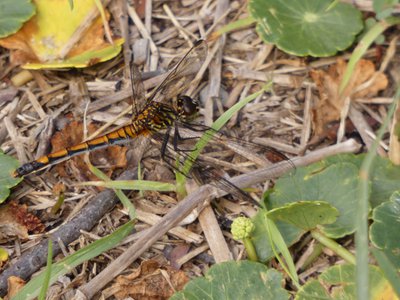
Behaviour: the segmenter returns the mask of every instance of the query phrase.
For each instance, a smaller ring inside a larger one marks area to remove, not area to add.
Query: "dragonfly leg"
[[[178,143],[186,140],[197,139],[197,137],[189,137],[183,138],[179,133],[179,129],[177,124],[175,123],[174,129],[173,142],[173,146],[175,151],[178,152],[191,152],[197,149],[195,147],[191,149],[181,149],[177,146],[180,144]]]
[[[162,143],[160,153],[161,151],[161,159],[169,166],[175,171],[180,173],[190,179],[191,178],[188,174],[184,174],[177,166],[172,164],[171,161],[175,161],[176,159],[167,153],[168,143],[170,135],[170,132],[171,128],[168,128],[166,134],[164,135]],[[174,149],[176,152],[183,151],[182,149]]]
[[[179,134],[178,128],[176,126],[175,128],[173,138],[173,143],[174,151],[179,152],[190,152],[194,150],[195,149],[180,149],[178,146],[179,142],[182,141],[189,139],[193,139],[195,137],[186,138],[182,138]],[[171,127],[169,127],[164,135],[161,147],[161,158],[163,158],[164,157],[166,153],[166,149],[169,141],[171,129]]]
[[[187,178],[192,179],[192,177],[188,174],[186,172],[186,174],[176,166],[171,163],[171,161],[174,161],[174,157],[171,156],[171,155],[164,153],[163,157],[162,155],[162,160],[170,167],[176,172],[177,172],[183,175]]]
[[[171,127],[170,126],[167,130],[165,135],[164,135],[162,143],[160,153],[161,151],[161,156],[162,160],[164,160],[165,162],[166,150],[168,143],[169,140]]]

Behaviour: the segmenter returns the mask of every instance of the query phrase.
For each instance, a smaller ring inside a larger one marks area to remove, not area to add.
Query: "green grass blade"
[[[368,260],[369,260],[368,227],[369,202],[370,186],[370,176],[373,163],[379,143],[394,113],[398,100],[400,97],[400,87],[398,87],[394,99],[393,103],[392,103],[381,127],[377,133],[376,137],[361,166],[359,173],[359,192],[358,207],[356,219],[356,226],[357,230],[355,235],[356,251],[356,265],[357,299],[364,300],[369,300],[369,295]]]
[[[214,122],[212,126],[211,125],[212,130],[206,131],[196,144],[194,148],[196,149],[191,152],[188,159],[186,159],[183,165],[182,172],[184,174],[188,174],[194,162],[197,158],[203,149],[212,138],[214,133],[222,128],[232,117],[235,114],[247,104],[251,101],[255,99],[267,90],[271,88],[272,84],[273,83],[269,83],[263,86],[261,90],[246,97],[234,105],[225,112]]]
[[[349,82],[352,75],[355,67],[357,63],[366,52],[371,45],[379,35],[389,27],[400,23],[400,18],[393,17],[389,17],[375,24],[365,35],[360,41],[357,46],[354,50],[348,63],[347,67],[340,84],[339,90],[339,94],[341,95]]]
[[[91,181],[75,184],[81,186],[95,186],[108,188],[124,190],[153,191],[173,192],[177,189],[174,184],[162,182],[145,180],[116,180],[112,181]]]
[[[276,258],[279,262],[281,266],[291,279],[293,284],[299,289],[301,287],[294,263],[289,250],[281,234],[274,221],[269,218],[265,214],[266,222],[266,228],[270,242],[270,244]],[[280,257],[279,253],[281,253],[284,259],[284,262]],[[275,246],[277,247],[278,251],[276,250]]]
[[[55,282],[58,278],[58,277],[67,273],[80,264],[99,255],[104,252],[114,247],[126,237],[133,230],[134,226],[133,222],[129,222],[119,228],[111,234],[98,240],[56,263],[54,263],[51,269],[51,274],[49,282],[51,284]],[[32,299],[38,296],[44,281],[47,272],[43,272],[29,281],[11,300],[25,300]]]
[[[217,30],[216,32],[212,34],[212,38],[216,38],[222,35],[230,32],[236,30],[242,29],[256,22],[256,18],[255,20],[252,16],[249,16],[249,17],[237,20],[238,21],[231,22]]]
[[[137,216],[136,215],[136,211],[134,206],[126,196],[120,189],[114,188],[113,189],[114,191],[117,196],[123,205],[128,211],[131,220],[135,220]],[[112,182],[104,173],[97,168],[92,165],[89,161],[86,161],[89,167],[89,170],[99,178],[109,183]]]
[[[48,243],[48,247],[47,264],[46,268],[44,272],[44,277],[42,285],[38,299],[41,300],[45,300],[47,292],[49,285],[51,275],[52,267],[53,247],[52,241],[49,238]]]

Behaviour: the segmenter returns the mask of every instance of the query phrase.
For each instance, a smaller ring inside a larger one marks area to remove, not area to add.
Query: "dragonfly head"
[[[199,110],[199,106],[198,102],[190,97],[185,95],[182,95],[177,97],[177,110],[179,114],[180,117],[186,120],[191,119],[196,116]]]

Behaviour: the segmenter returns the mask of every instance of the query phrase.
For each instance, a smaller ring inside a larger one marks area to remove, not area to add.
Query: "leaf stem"
[[[256,19],[251,16],[245,18],[237,20],[237,21],[229,23],[226,25],[218,29],[218,30],[211,34],[210,38],[208,39],[213,40],[226,33],[246,27],[256,22]]]
[[[257,262],[258,261],[258,257],[253,243],[251,239],[252,238],[245,238],[242,240],[244,245],[246,249],[246,250],[249,260]]]
[[[311,235],[319,242],[333,251],[339,256],[345,260],[349,263],[355,265],[356,261],[356,259],[354,255],[335,241],[329,238],[318,230],[314,229],[315,230],[311,230]]]

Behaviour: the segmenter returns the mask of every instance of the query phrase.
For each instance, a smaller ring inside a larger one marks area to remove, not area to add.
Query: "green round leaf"
[[[0,3],[0,38],[2,38],[12,34],[18,31],[22,27],[23,23],[31,18],[35,13],[35,8],[30,0],[2,0]]]
[[[322,230],[330,237],[334,238],[338,238],[354,232],[355,228],[355,222],[354,222],[357,209],[356,200],[358,195],[357,191],[358,187],[358,169],[356,165],[349,163],[339,163],[326,167],[324,162],[320,162],[306,167],[296,169],[296,173],[291,177],[279,179],[274,188],[274,192],[270,194],[269,199],[271,208],[277,208],[289,203],[301,201],[316,201],[316,199],[327,202],[337,209],[340,213],[336,222],[332,224],[322,226]]]
[[[351,46],[357,34],[363,27],[361,13],[350,4],[340,3],[336,3],[330,8],[331,1],[327,0],[304,0],[300,1],[294,0],[283,1],[279,0],[251,0],[249,3],[249,9],[250,13],[258,22],[256,29],[261,38],[266,42],[276,44],[277,47],[288,53],[300,56],[304,56],[308,55],[318,57],[330,56],[335,55],[337,51],[341,51]]]
[[[282,279],[282,275],[277,271],[273,269],[269,269],[264,265],[256,262],[244,261],[235,262],[231,261],[215,265],[206,273],[205,277],[197,278],[188,283],[183,290],[173,295],[170,299],[176,300],[181,299],[200,299],[204,300],[211,299],[268,299],[289,299],[289,295],[287,291],[283,289],[281,285]]]
[[[373,3],[373,8],[376,14],[377,19],[381,20],[385,18],[390,16],[393,12],[396,4],[400,1],[396,0],[375,0],[371,3]]]
[[[370,203],[373,208],[383,203],[388,201],[393,193],[399,189],[400,185],[400,167],[393,165],[389,159],[378,156],[374,158],[374,162],[370,177],[371,184],[371,188]],[[328,164],[334,164],[338,162],[346,162],[354,164],[358,168],[360,167],[365,157],[365,154],[357,155],[348,154],[344,155],[340,155],[329,157],[324,161]]]
[[[370,238],[373,244],[384,252],[394,266],[398,269],[400,269],[400,218],[399,220],[400,212],[400,192],[396,192],[392,195],[391,200],[376,207],[373,212],[372,218],[374,222],[371,226],[370,234]]]
[[[355,268],[353,265],[337,265],[332,267],[331,267],[325,271],[316,279],[310,280],[304,285],[301,288],[298,292],[295,298],[296,300],[331,299],[357,299],[356,295]],[[389,292],[391,289],[390,285],[376,266],[369,266],[369,283],[370,299],[385,299],[385,295],[387,297],[394,296],[393,291]]]
[[[334,223],[339,213],[337,209],[328,203],[319,201],[298,201],[300,202],[291,203],[282,207],[270,210],[267,214],[267,216],[275,221],[280,220],[289,223],[293,224],[295,226],[307,231],[313,229],[318,225]]]
[[[15,159],[11,157],[6,155],[0,151],[0,167],[1,165],[0,172],[0,203],[1,203],[8,197],[10,192],[10,188],[14,187],[16,185],[21,181],[22,181],[22,178],[13,178],[12,174],[16,169],[19,165],[19,162]]]

